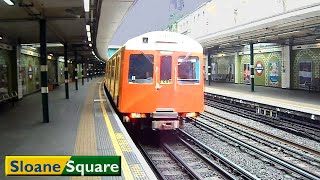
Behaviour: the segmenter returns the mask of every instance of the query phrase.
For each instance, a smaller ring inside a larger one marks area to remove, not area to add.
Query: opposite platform
[[[228,83],[218,83],[212,82],[210,86],[206,84],[205,87],[205,92],[213,93],[219,95],[241,99],[259,103],[283,108],[316,115],[320,115],[320,93],[308,93],[308,91],[296,90],[291,90],[278,88],[255,86],[255,91],[253,92],[250,91],[250,86],[248,85]]]

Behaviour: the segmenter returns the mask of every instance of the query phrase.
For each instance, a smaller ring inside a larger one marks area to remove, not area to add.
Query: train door
[[[158,56],[159,62],[156,71],[157,77],[155,87],[158,97],[158,107],[156,108],[174,108],[174,77],[173,72],[174,68],[173,63],[173,59],[172,54],[164,54],[160,52]]]

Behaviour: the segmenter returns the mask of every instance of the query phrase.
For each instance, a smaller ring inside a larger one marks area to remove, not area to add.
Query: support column
[[[208,71],[207,69],[208,73],[208,85],[211,85],[212,75],[212,67],[211,54],[212,53],[208,52]]]
[[[20,72],[21,62],[21,43],[20,39],[18,39],[16,51],[16,60],[17,66],[16,64],[17,70],[17,85],[18,99],[19,99],[23,98],[22,77],[22,73]]]
[[[58,71],[59,67],[59,61],[57,56],[56,60],[56,64],[55,73],[55,80],[58,85],[59,85],[59,69]]]
[[[65,89],[66,99],[69,99],[69,88],[68,84],[69,80],[68,75],[68,64],[67,60],[68,62],[67,50],[68,46],[66,42],[64,45],[64,67],[65,83]]]
[[[84,63],[81,63],[82,69],[82,85],[84,85]]]
[[[238,50],[235,54],[235,60],[234,64],[235,64],[234,70],[235,82],[236,84],[240,83],[239,80],[239,67],[238,69],[239,65],[239,54]]]
[[[90,69],[90,78],[92,81],[93,75],[94,77],[93,68],[93,64],[90,64],[89,68],[90,66],[89,71]]]
[[[290,67],[291,49],[291,45],[287,46],[282,47],[282,68],[281,77],[281,87],[289,89],[290,87]]]
[[[47,56],[47,47],[46,42],[47,44],[46,33],[47,29],[46,24],[46,20],[44,19],[40,19],[40,60],[41,68],[40,66],[41,74],[41,85],[42,101],[43,119],[43,123],[48,123],[49,121],[49,116],[48,97],[48,75]]]
[[[74,70],[75,84],[76,90],[78,90],[78,68],[77,55],[77,51],[75,51],[74,56]]]
[[[250,77],[251,79],[250,83],[251,87],[251,91],[254,92],[254,54],[253,43],[250,43],[250,75],[251,73]]]
[[[87,62],[85,63],[86,71],[87,82],[89,82],[89,74],[90,76],[89,71],[89,66]]]

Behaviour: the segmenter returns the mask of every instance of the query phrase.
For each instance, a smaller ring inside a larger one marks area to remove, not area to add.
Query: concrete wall
[[[195,39],[208,34],[217,32],[221,31],[238,26],[260,20],[265,18],[296,9],[319,4],[319,0],[252,0],[212,0],[207,3],[188,15],[177,21],[177,32],[185,34]]]

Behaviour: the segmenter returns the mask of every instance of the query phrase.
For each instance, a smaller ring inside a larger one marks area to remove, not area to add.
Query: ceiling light
[[[8,5],[13,6],[15,4],[10,0],[4,0]]]
[[[0,36],[0,40],[4,39],[3,38],[1,34]]]
[[[316,41],[320,41],[320,37],[316,37]]]
[[[87,36],[88,38],[91,37],[91,33],[89,32],[87,32]]]
[[[86,31],[89,32],[90,32],[90,25],[86,25]]]
[[[89,46],[92,47],[92,43],[90,43]]]
[[[91,42],[91,37],[88,37],[88,41]]]
[[[84,8],[85,12],[89,12],[90,10],[90,6],[89,2],[90,4],[89,0],[84,0]]]

